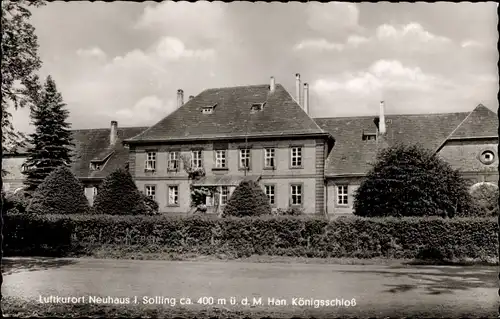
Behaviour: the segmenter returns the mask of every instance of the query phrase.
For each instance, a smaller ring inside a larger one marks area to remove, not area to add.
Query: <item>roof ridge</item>
[[[268,84],[253,84],[249,85],[240,85],[234,86],[220,87],[204,89],[200,94],[207,91],[221,90],[228,89],[242,88],[259,87],[265,87],[270,85]],[[280,85],[281,87],[281,84],[277,83],[276,82],[276,86]]]
[[[470,112],[443,112],[441,113],[411,113],[407,114],[403,113],[393,114],[385,114],[386,118],[388,116],[423,116],[442,115],[463,114],[467,114]],[[369,115],[353,116],[349,116],[327,117],[319,117],[313,118],[314,120],[331,119],[357,119],[372,118],[378,116],[377,114],[373,115]]]
[[[69,130],[72,132],[86,131],[99,130],[110,130],[110,128],[104,128],[100,127],[102,128],[89,128],[79,129],[75,129]],[[128,126],[124,127],[119,127],[117,128],[118,130],[123,129],[138,129],[147,128],[150,126]]]

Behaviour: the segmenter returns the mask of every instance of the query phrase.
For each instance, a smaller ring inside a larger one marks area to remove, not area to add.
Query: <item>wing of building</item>
[[[113,170],[127,165],[140,190],[155,198],[164,213],[188,212],[190,208],[192,187],[209,187],[218,191],[215,196],[207,196],[205,202],[212,212],[222,208],[238,183],[244,179],[251,179],[259,182],[275,208],[300,207],[308,214],[352,214],[353,194],[370,168],[378,149],[396,143],[418,143],[436,152],[473,182],[498,182],[498,116],[481,104],[467,112],[435,114],[386,114],[383,102],[374,116],[315,118],[309,116],[309,93],[307,83],[302,84],[297,73],[294,97],[271,77],[270,84],[208,89],[184,102],[183,90],[177,91],[178,109],[151,127],[119,128],[114,120],[108,129],[74,130],[75,152],[73,170],[86,186],[86,192],[90,201],[103,178]],[[13,190],[23,182],[19,171],[25,156],[21,153],[4,155],[3,160],[11,174],[3,181]],[[185,161],[191,169],[205,171],[204,178],[191,181],[184,167]]]

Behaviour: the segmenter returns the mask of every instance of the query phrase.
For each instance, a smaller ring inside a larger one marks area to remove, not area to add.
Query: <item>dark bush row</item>
[[[131,247],[143,252],[195,253],[203,255],[224,254],[230,257],[240,257],[254,255],[280,255],[314,257],[353,257],[364,258],[379,257],[402,258],[476,258],[497,256],[498,225],[495,218],[456,218],[452,219],[432,218],[341,218],[330,221],[318,219],[295,217],[278,217],[209,219],[204,217],[180,218],[161,216],[63,215],[46,215],[38,216],[18,214],[4,216],[4,251],[6,256],[61,256],[90,255],[97,249],[111,245],[117,249]]]

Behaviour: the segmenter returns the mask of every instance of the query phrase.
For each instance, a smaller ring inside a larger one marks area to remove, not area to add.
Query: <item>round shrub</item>
[[[492,183],[483,182],[485,183],[479,183],[471,187],[470,193],[473,200],[479,206],[480,214],[483,216],[498,216],[499,212],[498,200],[499,196],[499,190],[498,186]]]
[[[473,202],[468,190],[467,182],[461,176],[458,170],[454,170],[450,165],[433,152],[418,145],[406,145],[400,144],[382,150],[377,156],[377,160],[365,179],[355,193],[354,214],[365,217],[386,216],[440,216],[445,217],[477,215],[477,207]]]
[[[32,196],[31,201],[27,209],[27,213],[40,214],[85,214],[89,212],[89,205],[84,193],[84,187],[68,168],[64,166],[60,166],[50,173],[36,189]]]
[[[264,192],[256,182],[249,180],[243,180],[236,188],[227,203],[222,214],[223,217],[227,216],[242,217],[252,216],[271,215],[271,207],[268,199]]]
[[[103,181],[97,194],[94,201],[94,212],[97,214],[124,215],[132,215],[147,214],[147,208],[143,196],[137,188],[129,172],[123,169],[117,169],[117,170],[108,175]]]

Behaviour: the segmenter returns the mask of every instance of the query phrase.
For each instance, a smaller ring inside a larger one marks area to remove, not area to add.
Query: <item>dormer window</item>
[[[251,109],[251,113],[255,113],[263,110],[265,103],[254,103],[253,105],[252,103]]]
[[[90,168],[92,171],[96,171],[101,170],[101,164],[97,163],[90,163]]]
[[[377,136],[376,133],[363,133],[362,138],[363,142],[364,141],[376,140]]]
[[[212,106],[208,106],[202,107],[202,110],[201,110],[203,114],[211,114],[213,113],[215,108],[217,104],[216,104]]]

